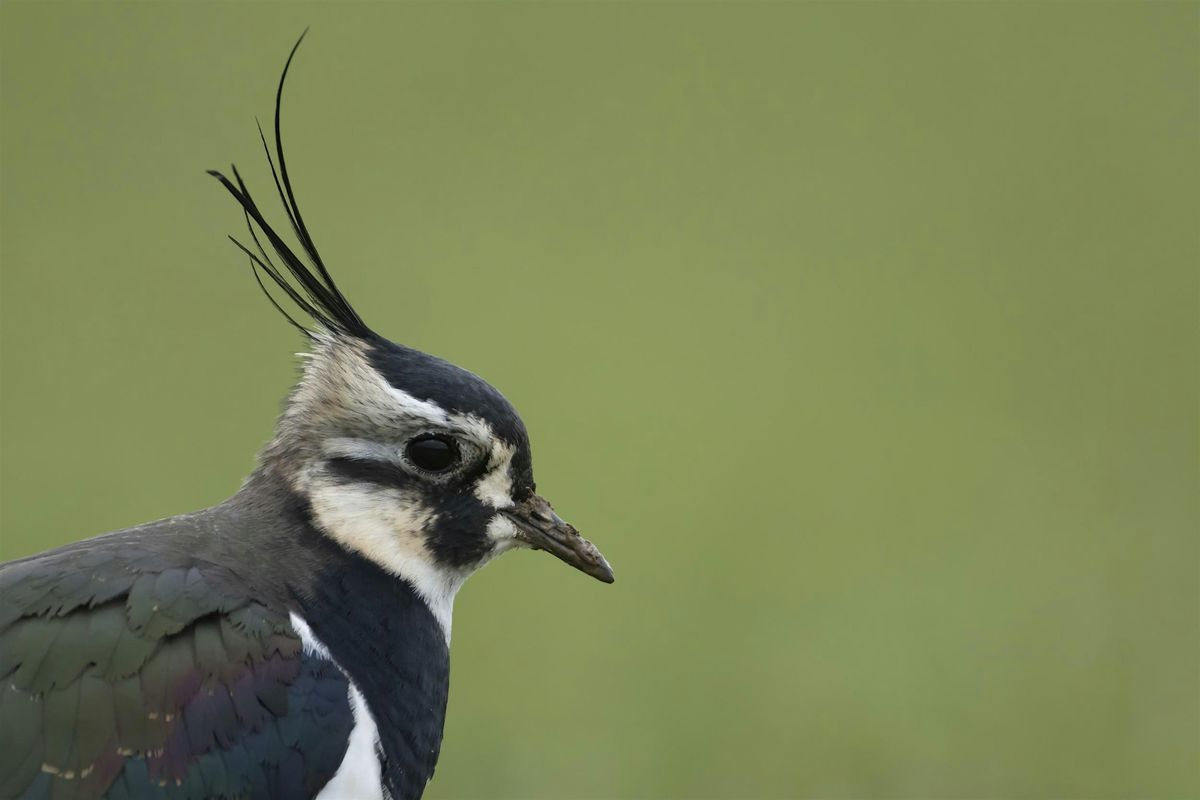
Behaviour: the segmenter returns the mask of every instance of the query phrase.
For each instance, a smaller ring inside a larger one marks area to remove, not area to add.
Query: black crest
[[[208,173],[217,178],[241,205],[254,250],[231,235],[230,240],[249,257],[254,277],[272,305],[296,328],[311,338],[312,332],[297,321],[281,307],[261,279],[263,273],[301,309],[329,332],[363,338],[374,338],[373,334],[336,285],[317,250],[300,213],[286,165],[280,128],[282,93],[290,65],[307,31],[295,43],[287,59],[277,88],[274,119],[275,158],[259,123],[258,129],[277,190],[295,235],[308,261],[298,256],[268,223],[235,166],[231,165],[234,181],[214,169]],[[266,239],[282,266],[277,266],[262,245],[256,227]]]

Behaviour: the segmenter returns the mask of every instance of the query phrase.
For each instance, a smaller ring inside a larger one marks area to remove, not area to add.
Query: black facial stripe
[[[396,462],[378,459],[357,458],[348,456],[335,456],[325,462],[331,474],[335,479],[345,483],[363,482],[389,486],[420,484],[420,480],[412,475]],[[451,483],[460,484],[471,483],[485,472],[488,465],[484,462],[476,460],[450,479]]]
[[[476,563],[490,552],[494,542],[485,534],[487,526],[496,512],[493,508],[472,495],[448,491],[444,487],[428,486],[426,492],[426,500],[436,511],[432,529],[426,541],[434,557],[440,562],[457,568]]]
[[[336,457],[328,460],[326,464],[332,476],[337,480],[347,483],[371,483],[383,486],[394,486],[413,482],[413,478],[397,464],[387,461],[362,459],[347,457]]]

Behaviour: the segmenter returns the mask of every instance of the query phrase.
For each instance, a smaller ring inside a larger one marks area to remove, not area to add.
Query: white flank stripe
[[[378,739],[378,729],[358,688],[348,678],[348,696],[354,719],[354,726],[351,730],[347,750],[337,772],[317,795],[318,800],[371,800],[384,797],[381,776],[381,767],[377,753]],[[304,620],[292,611],[290,615],[291,624],[301,640],[305,652],[333,662],[338,669],[345,673],[331,656],[326,646],[318,639]]]

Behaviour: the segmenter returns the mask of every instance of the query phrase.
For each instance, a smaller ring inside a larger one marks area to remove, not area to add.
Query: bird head
[[[262,140],[285,214],[299,247],[299,253],[269,224],[235,166],[230,177],[211,171],[241,205],[249,232],[245,241],[230,237],[249,259],[254,276],[272,304],[310,341],[302,376],[290,396],[273,440],[261,454],[262,466],[281,474],[310,507],[312,520],[321,532],[412,584],[435,611],[446,608],[464,579],[494,556],[514,548],[541,549],[603,582],[613,582],[613,572],[601,554],[536,493],[529,437],[519,414],[500,392],[478,376],[444,360],[388,340],[367,326],[334,282],[302,218],[287,169],[279,126],[282,92],[294,47],[277,89],[273,154],[264,134]],[[309,319],[302,325],[267,288],[271,284]]]

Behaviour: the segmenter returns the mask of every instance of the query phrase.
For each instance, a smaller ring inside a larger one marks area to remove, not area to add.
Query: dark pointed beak
[[[560,518],[545,499],[537,495],[531,495],[528,499],[502,512],[514,523],[521,541],[533,548],[547,551],[566,563],[605,583],[613,583],[614,575],[610,565],[594,545],[582,537],[574,527]]]

